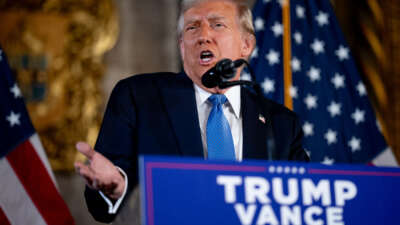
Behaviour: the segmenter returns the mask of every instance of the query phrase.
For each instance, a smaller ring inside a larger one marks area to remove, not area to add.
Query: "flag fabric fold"
[[[51,225],[68,224],[75,224],[72,217],[56,186],[56,182],[44,150],[30,120],[19,88],[12,75],[4,53],[0,48],[0,94],[1,98],[0,109],[0,175],[2,179],[0,186],[0,224],[13,224],[17,225],[32,224],[46,224]]]
[[[339,26],[329,0],[289,0],[258,0],[253,7],[254,23],[256,32],[257,46],[250,60],[251,66],[255,72],[256,80],[263,89],[265,96],[283,104],[285,94],[289,95],[293,101],[293,109],[300,117],[304,134],[304,140],[303,144],[312,161],[328,164],[339,163],[369,163],[385,152],[385,156],[389,155],[389,159],[379,164],[396,165],[396,161],[381,132],[379,123],[376,118],[368,98],[366,89],[361,79]],[[282,18],[282,7],[287,3],[290,8],[290,25],[291,55],[290,62],[284,62],[283,43],[284,32]],[[284,90],[283,63],[290,63],[292,83],[288,90]]]

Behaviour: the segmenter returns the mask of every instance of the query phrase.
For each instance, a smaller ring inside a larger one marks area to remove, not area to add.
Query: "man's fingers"
[[[95,180],[95,175],[93,171],[87,166],[80,162],[76,162],[74,165],[77,173],[83,177],[89,183],[93,183],[94,178]]]
[[[76,145],[76,149],[81,153],[86,156],[89,160],[92,160],[93,156],[95,153],[95,152],[91,147],[90,145],[84,142],[78,142]]]

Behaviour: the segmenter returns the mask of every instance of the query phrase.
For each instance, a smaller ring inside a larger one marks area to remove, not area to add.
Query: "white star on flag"
[[[250,57],[252,59],[253,58],[257,58],[258,56],[258,47],[255,47]]]
[[[254,22],[255,30],[255,31],[259,31],[264,30],[264,20],[262,18],[258,17],[257,17]]]
[[[245,72],[244,71],[241,75],[241,80],[249,81],[253,80],[251,78],[251,75],[249,73]]]
[[[286,5],[287,5],[288,1],[289,0],[278,0],[278,2],[280,5],[282,7]]]
[[[339,47],[340,48],[336,50],[335,53],[338,57],[340,61],[343,61],[345,59],[349,59],[349,49],[344,47],[345,46],[340,45]]]
[[[314,108],[315,110],[317,107],[317,96],[314,96],[310,94],[308,94],[306,98],[305,97],[304,101],[307,106],[307,110],[308,108],[309,110]]]
[[[334,117],[341,114],[341,104],[339,103],[335,103],[337,102],[332,101],[330,105],[327,108],[328,111],[331,115],[331,117]]]
[[[328,129],[328,130],[325,134],[324,136],[327,141],[327,144],[330,145],[337,142],[337,132],[330,129]]]
[[[320,53],[323,53],[324,51],[324,47],[325,43],[322,41],[318,39],[314,39],[314,41],[311,45],[311,47],[314,53],[317,55]]]
[[[303,150],[308,154],[306,155],[310,156],[308,157],[311,158],[311,151],[310,151],[306,149]]]
[[[16,125],[20,125],[20,114],[18,113],[14,113],[12,110],[10,114],[10,115],[6,117],[6,119],[10,124],[11,127],[14,127]]]
[[[275,64],[278,64],[280,60],[279,61],[279,56],[280,58],[279,52],[275,51],[276,50],[271,49],[266,56],[265,56],[268,61],[269,65],[271,65],[271,66]]]
[[[313,136],[314,134],[314,129],[313,131],[314,126],[313,124],[308,122],[307,120],[303,125],[302,129],[303,128],[304,135],[307,137],[308,136]]]
[[[270,79],[267,77],[266,77],[262,84],[262,87],[265,93],[267,94],[271,92],[274,92],[275,90],[275,81]]]
[[[311,66],[310,70],[307,73],[307,74],[309,77],[311,82],[316,82],[314,81],[320,80],[321,76],[320,78],[320,69],[318,68],[314,68],[316,67]]]
[[[291,64],[292,72],[297,72],[301,70],[301,64],[300,60],[295,57],[291,60]]]
[[[14,95],[14,98],[22,97],[21,92],[18,86],[16,85],[18,84],[13,84],[15,85],[11,88],[10,89],[10,93],[11,91]]]
[[[366,89],[363,83],[361,81],[357,84],[356,88],[360,96],[365,96],[366,94]]]
[[[305,9],[302,7],[298,5],[296,7],[296,14],[297,18],[304,18]]]
[[[339,74],[340,73],[335,73],[334,77],[331,80],[331,81],[334,85],[336,89],[342,88],[346,86],[345,85],[344,82],[345,78],[344,76]]]
[[[348,145],[351,149],[353,153],[356,151],[357,151],[361,150],[361,140],[353,136],[349,142],[348,141]]]
[[[302,36],[300,32],[296,31],[293,36],[294,40],[295,40],[296,44],[301,44],[302,42]]]
[[[275,22],[273,26],[271,28],[272,32],[273,32],[275,37],[279,37],[280,36],[283,34],[283,28],[282,24],[278,23],[280,22]]]
[[[379,120],[376,120],[376,125],[379,131],[382,132],[382,128],[381,124]]]
[[[329,158],[328,156],[325,156],[323,161],[320,163],[327,165],[331,165],[335,162],[333,158]]]
[[[298,96],[298,91],[297,87],[293,86],[290,86],[289,90],[289,94],[292,98],[296,99]]]
[[[354,120],[356,124],[358,124],[362,122],[364,122],[365,118],[365,113],[364,111],[357,108],[356,109],[354,113],[353,112],[351,116]]]
[[[320,10],[318,14],[315,18],[317,22],[320,25],[318,26],[323,26],[329,24],[328,19],[328,14],[321,11]]]

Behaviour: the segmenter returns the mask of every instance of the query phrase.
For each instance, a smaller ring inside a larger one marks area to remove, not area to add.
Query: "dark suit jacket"
[[[109,100],[95,149],[104,155],[128,174],[128,191],[138,184],[138,163],[137,159],[139,154],[174,155],[204,158],[194,90],[192,81],[183,73],[179,74],[169,73],[159,73],[157,74],[136,75],[119,82],[114,89]],[[276,150],[274,154],[274,160],[287,160],[308,161],[308,157],[302,148],[301,141],[303,134],[296,115],[285,107],[264,98],[260,106],[255,95],[243,87],[241,93],[241,104],[243,127],[243,159],[267,159],[269,153],[266,145],[267,127],[271,125],[275,140]],[[85,193],[87,205],[89,210],[96,220],[104,222],[109,222],[113,220],[115,215],[107,214],[108,207],[97,191],[86,188]],[[259,115],[267,111],[266,125],[259,120]]]

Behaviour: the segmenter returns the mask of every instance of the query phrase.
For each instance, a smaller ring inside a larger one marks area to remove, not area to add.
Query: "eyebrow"
[[[208,16],[207,15],[207,20],[213,21],[224,20],[226,19],[226,17],[218,15],[212,14]],[[193,18],[189,20],[183,25],[185,26],[199,22],[202,19],[198,18]]]

